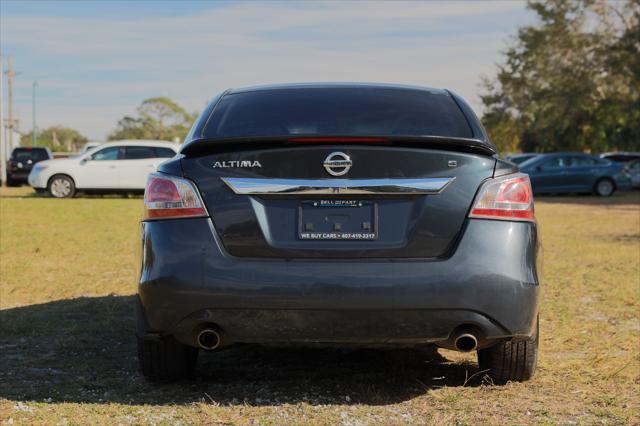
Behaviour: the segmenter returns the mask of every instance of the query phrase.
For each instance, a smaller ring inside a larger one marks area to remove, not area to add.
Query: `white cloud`
[[[409,83],[451,88],[477,105],[477,87],[480,73],[490,73],[508,30],[515,31],[515,22],[504,22],[504,17],[513,12],[522,20],[523,3],[499,2],[391,2],[301,3],[248,3],[244,2],[187,16],[129,19],[123,6],[123,19],[88,17],[2,16],[2,51],[14,50],[15,63],[29,64],[38,70],[30,74],[39,80],[43,95],[38,109],[40,125],[62,124],[75,127],[94,138],[104,137],[120,117],[132,111],[145,96],[169,95],[192,111],[202,108],[207,98],[228,87],[287,81],[372,81]],[[30,117],[30,83],[23,80],[18,98],[18,112],[21,117]]]

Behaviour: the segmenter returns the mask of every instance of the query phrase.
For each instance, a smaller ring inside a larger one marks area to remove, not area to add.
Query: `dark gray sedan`
[[[527,380],[534,374],[538,350],[538,236],[530,181],[512,163],[501,161],[474,113],[462,99],[447,90],[391,85],[353,84],[302,84],[227,90],[215,98],[196,121],[179,154],[149,177],[145,195],[145,217],[142,223],[142,257],[138,302],[138,355],[143,374],[150,380],[173,380],[193,374],[199,350],[214,351],[236,343],[413,347],[431,345],[478,354],[479,366],[498,383]]]

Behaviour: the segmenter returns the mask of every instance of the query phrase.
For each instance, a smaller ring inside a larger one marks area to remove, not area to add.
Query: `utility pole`
[[[32,146],[34,147],[36,146],[37,136],[36,113],[36,88],[38,84],[37,81],[34,81],[32,86],[33,88],[32,111]]]
[[[3,64],[3,60],[2,55],[0,50],[0,171],[0,186],[6,183],[7,178],[6,161],[6,148],[5,131],[4,122],[3,107],[4,103],[3,90],[4,81]]]
[[[13,148],[13,134],[14,128],[13,113],[13,79],[15,75],[12,64],[12,57],[8,55],[8,68],[6,74],[7,74],[8,96],[8,126],[6,127],[8,130],[8,140],[9,148]]]

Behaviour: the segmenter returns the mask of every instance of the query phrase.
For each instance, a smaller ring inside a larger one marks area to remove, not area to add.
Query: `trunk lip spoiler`
[[[349,139],[357,136],[354,135],[281,135],[277,136],[261,136],[218,138],[212,139],[198,138],[185,141],[181,149],[180,154],[189,155],[208,148],[244,148],[243,145],[276,143],[287,147],[308,145],[289,141],[290,139],[312,137],[330,137],[334,139],[344,138],[344,142],[340,143],[334,142],[319,143],[316,145],[349,145]],[[474,138],[454,137],[430,135],[415,136],[381,135],[358,135],[357,138],[372,138],[381,139],[390,144],[395,143],[400,145],[407,144],[419,146],[423,143],[425,148],[446,149],[463,152],[470,151],[487,155],[494,155],[498,152],[491,143],[485,140]],[[374,146],[382,146],[381,142],[375,142]]]
[[[454,181],[455,177],[412,178],[408,179],[399,178],[379,179],[292,179],[270,178],[221,177],[222,181],[236,194],[243,195],[400,195],[405,194],[414,195],[429,194],[433,195],[441,193],[446,187]]]

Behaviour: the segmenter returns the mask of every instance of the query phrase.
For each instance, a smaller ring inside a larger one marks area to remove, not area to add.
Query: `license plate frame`
[[[303,201],[298,208],[298,239],[306,241],[373,241],[379,238],[378,226],[379,222],[378,213],[378,204],[372,201],[327,199],[321,200]]]

